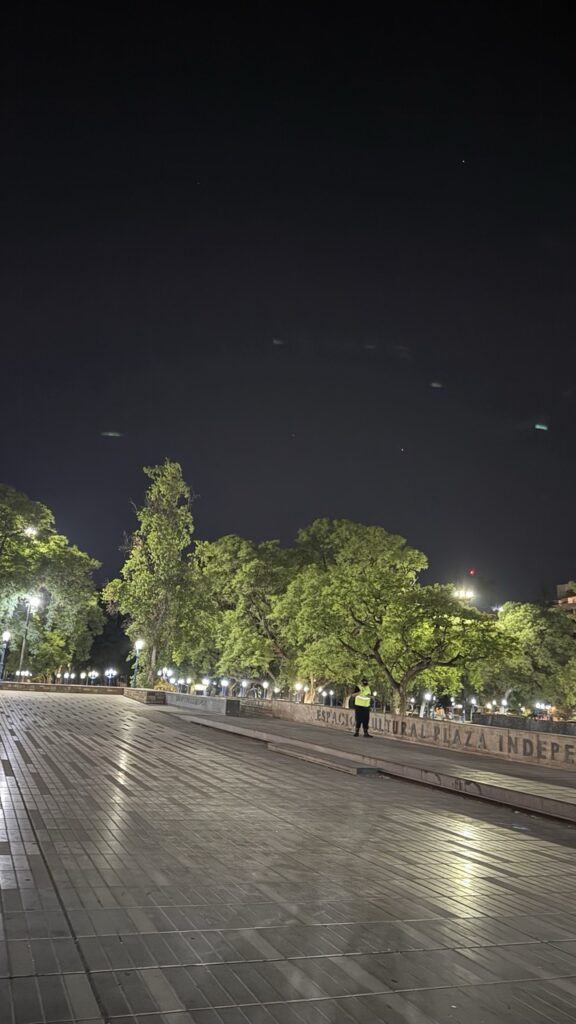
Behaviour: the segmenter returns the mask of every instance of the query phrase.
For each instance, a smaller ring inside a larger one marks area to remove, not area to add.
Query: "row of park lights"
[[[67,683],[73,683],[78,678],[83,685],[88,678],[92,686],[101,674],[94,670],[87,671],[83,671],[78,674],[71,671],[67,671],[63,673],[57,673],[56,677],[58,680],[62,679]],[[118,675],[118,671],[112,668],[108,668],[103,674],[107,679],[110,686],[114,678]]]

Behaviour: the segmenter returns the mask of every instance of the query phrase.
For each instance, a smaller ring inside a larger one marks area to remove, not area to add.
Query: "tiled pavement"
[[[165,706],[149,710],[153,713],[180,718],[181,722],[196,723],[215,729],[266,738],[278,744],[287,743],[318,747],[339,756],[345,753],[358,759],[363,756],[385,763],[447,777],[453,777],[473,783],[467,795],[478,795],[477,791],[495,788],[495,797],[502,790],[536,797],[535,804],[560,801],[570,813],[568,820],[576,820],[576,772],[565,768],[532,763],[516,762],[495,756],[399,741],[374,734],[368,744],[362,736],[354,738],[349,731],[264,717],[228,717],[221,715],[209,715],[176,707]],[[518,806],[522,806],[523,798],[519,795]]]
[[[384,1022],[388,1024],[544,1024],[576,1019],[576,832],[573,828],[384,777],[358,778],[276,755],[249,739],[217,733],[158,712],[92,695],[0,694],[1,777],[0,868],[3,938],[0,951],[0,1024],[39,1024],[80,1021],[92,1024],[308,1024]]]

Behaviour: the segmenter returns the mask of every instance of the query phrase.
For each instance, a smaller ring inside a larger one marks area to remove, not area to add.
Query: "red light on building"
[[[474,568],[472,568],[468,570],[468,575],[471,576],[475,576],[476,574],[476,569]]]

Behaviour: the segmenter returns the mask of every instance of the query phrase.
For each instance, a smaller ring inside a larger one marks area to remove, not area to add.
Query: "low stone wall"
[[[576,771],[576,738],[559,734],[542,735],[516,729],[498,728],[472,724],[371,713],[371,732],[387,739],[396,739],[421,745],[446,748],[465,752],[495,756],[524,763],[536,763]],[[240,702],[240,715],[275,717],[287,720],[350,731],[354,728],[354,712],[345,708],[293,703],[286,701],[245,699]]]
[[[105,686],[79,685],[27,683],[19,683],[3,681],[0,685],[0,692],[3,690],[60,693],[71,693],[109,695],[124,695],[124,686],[113,686],[109,687]]]
[[[166,702],[166,693],[163,691],[136,687],[132,688],[126,687],[124,691],[124,696],[130,699],[141,703],[148,704],[164,705]]]
[[[166,692],[166,704],[176,706],[202,711],[207,714],[228,715],[238,716],[240,712],[239,707],[241,703],[239,699],[214,696],[204,696],[193,694],[189,694]]]
[[[501,715],[495,715],[475,714],[474,723],[481,725],[501,728],[527,731],[531,733],[538,732],[576,736],[576,721],[568,721],[564,722],[547,719],[529,718]]]

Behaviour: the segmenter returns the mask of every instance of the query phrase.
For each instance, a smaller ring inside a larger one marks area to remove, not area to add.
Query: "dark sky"
[[[105,576],[117,570],[122,532],[132,526],[130,503],[143,497],[142,465],[178,458],[194,491],[197,534],[208,539],[229,532],[290,542],[298,527],[322,515],[379,523],[427,551],[433,578],[457,578],[473,565],[498,598],[536,598],[543,588],[575,576],[575,187],[576,183],[574,25],[561,5],[473,3],[388,5],[376,17],[367,6],[349,6],[343,16],[320,6],[237,5],[201,15],[195,4],[180,14],[167,5],[106,8],[80,4],[25,4],[6,26],[2,43],[2,479],[52,507],[60,530],[104,562]]]

